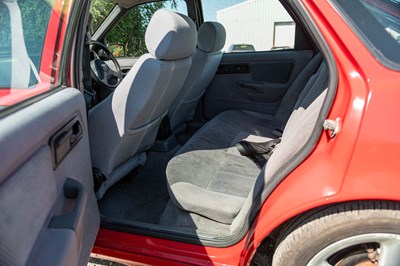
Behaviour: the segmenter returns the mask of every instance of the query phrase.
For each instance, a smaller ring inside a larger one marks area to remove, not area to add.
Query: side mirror
[[[112,54],[113,56],[117,58],[118,57],[125,57],[126,55],[126,49],[124,44],[120,44],[118,43],[116,44],[109,44],[107,45],[109,50]]]

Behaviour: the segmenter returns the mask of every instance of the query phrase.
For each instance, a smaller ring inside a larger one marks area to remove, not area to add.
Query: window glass
[[[106,36],[106,42],[109,46],[114,56],[138,57],[148,52],[147,51],[144,39],[146,29],[152,16],[158,9],[165,8],[185,14],[187,13],[186,3],[182,0],[176,0],[170,1],[148,3],[139,5],[132,8],[114,27]],[[124,52],[120,51],[124,49],[126,50]]]
[[[51,89],[60,84],[60,66],[62,51],[65,35],[71,24],[69,23],[70,13],[74,2],[71,0],[32,0],[0,1],[0,109],[3,110],[7,107],[41,94]]]
[[[339,9],[361,39],[375,57],[382,63],[391,68],[400,69],[400,0],[356,0],[350,1],[340,0],[336,0],[333,2],[339,5]]]
[[[38,76],[48,24],[52,11],[53,1],[41,0],[21,0],[17,1],[0,1],[0,88],[25,88],[30,87],[38,83],[40,79]]]
[[[230,53],[264,51],[283,49],[290,49],[294,48],[295,34],[295,24],[290,16],[278,0],[254,0],[250,1],[240,0],[227,0],[221,1],[207,0],[203,0],[202,3],[203,12],[205,21],[215,21],[219,22],[225,27],[227,35],[225,47],[223,48],[223,52]]]
[[[105,19],[109,14],[115,5],[111,0],[92,0],[91,2],[90,11],[91,15],[92,13],[92,25],[91,30],[93,34],[99,27]]]

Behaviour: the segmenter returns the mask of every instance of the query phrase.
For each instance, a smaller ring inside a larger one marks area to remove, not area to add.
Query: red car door
[[[93,187],[85,104],[81,92],[74,88],[67,88],[60,73],[67,73],[69,58],[67,54],[69,42],[64,41],[73,32],[71,20],[79,17],[74,14],[78,9],[73,7],[73,1],[67,0],[44,1],[40,0],[1,1],[0,6],[0,161],[0,265],[85,265],[87,261],[99,228],[99,215]]]

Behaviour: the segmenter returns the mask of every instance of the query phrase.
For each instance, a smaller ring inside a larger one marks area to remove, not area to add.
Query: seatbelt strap
[[[94,187],[94,191],[96,192],[100,189],[101,185],[107,178],[99,169],[95,168],[94,167],[92,171],[93,175]]]
[[[41,84],[41,80],[38,72],[35,65],[34,64],[30,58],[29,59],[29,63],[33,73],[35,77],[39,84],[40,82]]]
[[[236,144],[236,147],[241,155],[245,156],[249,158],[255,162],[259,168],[262,168],[270,157],[272,155],[273,151],[277,144],[281,142],[281,138],[276,138],[278,139],[273,139],[269,141],[265,142],[255,143],[257,142],[251,142],[243,140]]]
[[[21,13],[20,8],[16,0],[1,1],[8,8],[10,16],[11,38],[12,53],[11,74],[11,88],[28,88],[30,79],[31,67],[34,74],[39,83],[40,81],[37,69],[31,61],[28,54],[23,33],[22,17]]]
[[[82,58],[83,80],[82,78],[84,97],[87,109],[88,111],[95,103],[95,99],[96,93],[92,88],[91,76],[90,67],[90,42],[91,40],[90,27],[92,19],[92,15],[90,13],[89,16],[86,31],[84,43],[84,47],[82,53]]]
[[[283,130],[279,129],[281,128],[276,128],[272,131],[272,135],[273,134],[279,138],[281,138],[283,133]]]

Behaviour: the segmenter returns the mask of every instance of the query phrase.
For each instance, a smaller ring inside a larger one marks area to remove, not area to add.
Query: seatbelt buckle
[[[95,103],[95,101],[96,91],[90,91],[86,89],[83,90],[84,94],[83,93],[87,109],[88,111]]]
[[[94,98],[96,94],[96,91],[90,91],[86,89],[84,89],[84,93],[88,94],[89,95]]]
[[[272,135],[273,134],[279,138],[282,137],[282,133],[283,133],[281,129],[275,129],[272,131]]]

